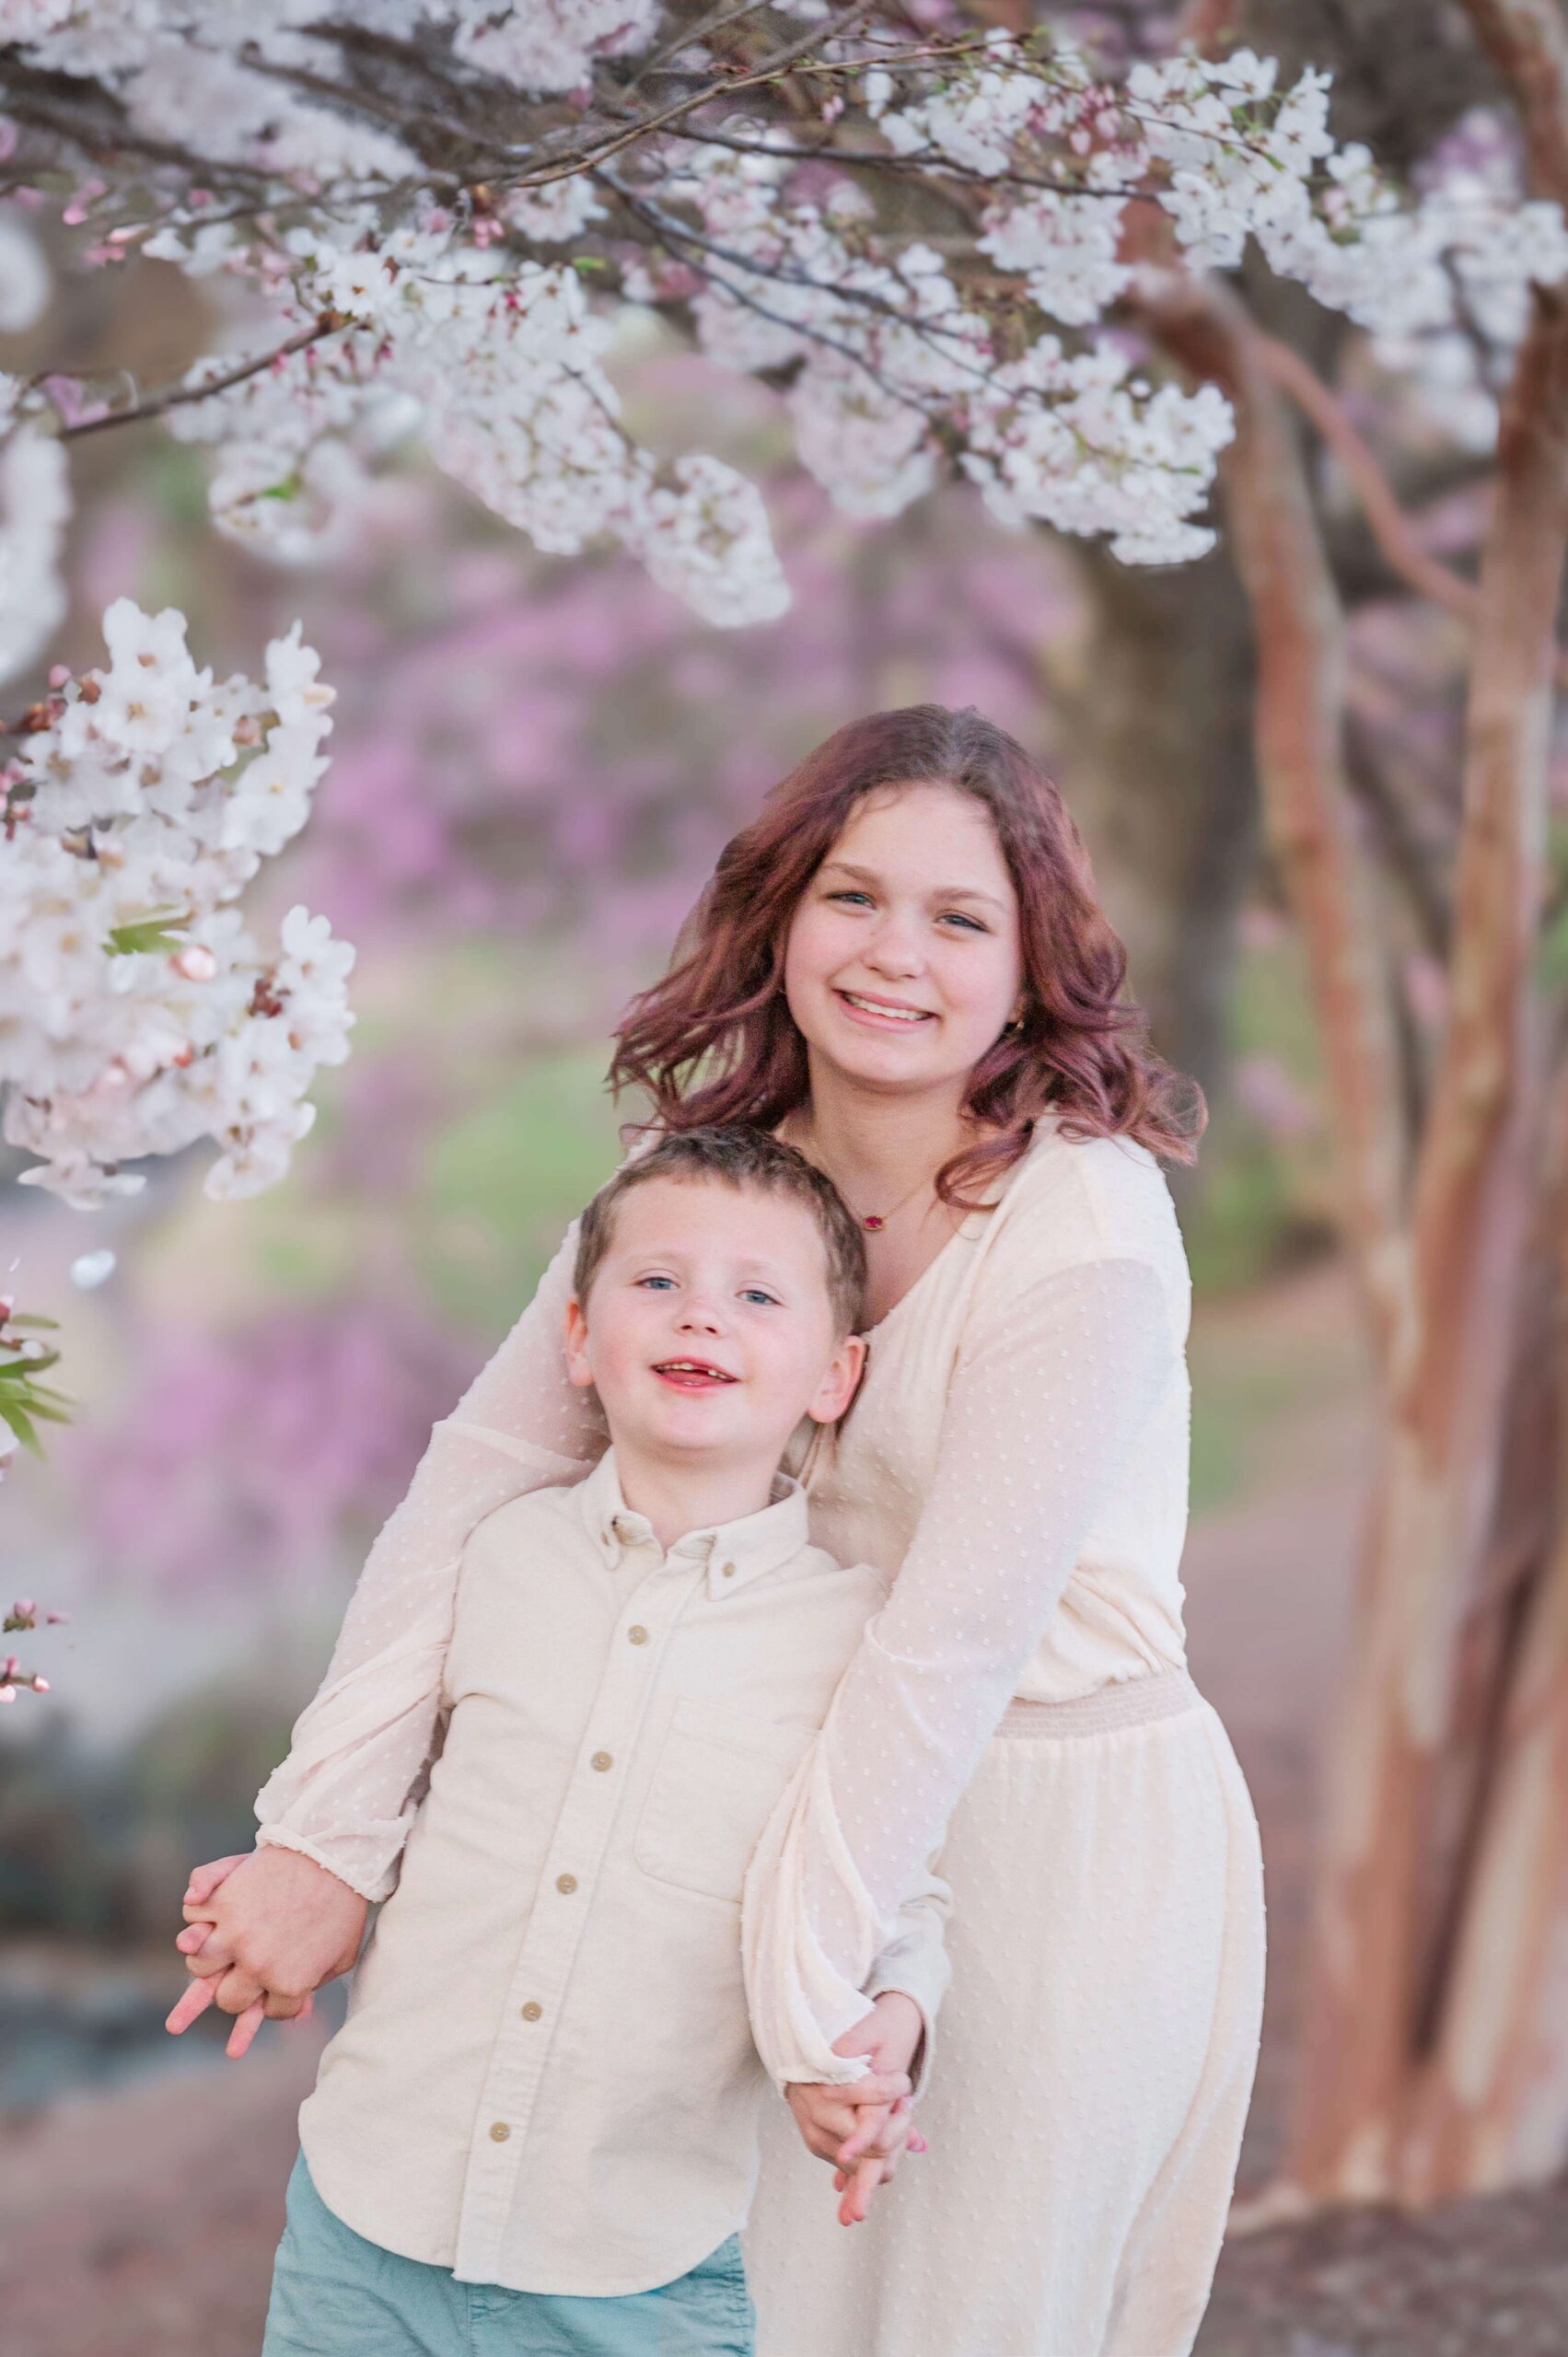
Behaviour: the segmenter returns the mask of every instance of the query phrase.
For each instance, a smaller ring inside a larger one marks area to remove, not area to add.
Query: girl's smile
[[[920,1024],[935,1019],[933,1010],[914,1007],[900,1002],[875,998],[869,994],[836,988],[834,993],[850,1019],[880,1030],[917,1028]]]

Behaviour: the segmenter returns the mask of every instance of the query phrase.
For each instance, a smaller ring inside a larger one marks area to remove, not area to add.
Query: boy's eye
[[[770,1306],[777,1306],[777,1298],[761,1287],[749,1287],[743,1290],[742,1297],[750,1302],[761,1303]]]
[[[672,1285],[674,1281],[667,1276],[659,1275],[649,1275],[636,1281],[639,1287],[665,1287]]]

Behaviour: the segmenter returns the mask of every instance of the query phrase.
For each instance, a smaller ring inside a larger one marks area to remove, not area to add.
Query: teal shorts
[[[738,2236],[732,2236],[699,2266],[666,2285],[641,2293],[602,2297],[552,2295],[457,2282],[448,2270],[386,2251],[346,2226],[319,2199],[301,2154],[289,2178],[285,2231],[276,2256],[261,2357],[754,2357],[754,2313],[746,2284]]]

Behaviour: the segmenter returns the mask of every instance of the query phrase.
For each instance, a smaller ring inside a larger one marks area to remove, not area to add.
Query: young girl
[[[833,1446],[795,1444],[818,1543],[896,1575],[751,1863],[742,1924],[754,2036],[777,2079],[830,2082],[857,2074],[853,2038],[828,2039],[937,1845],[953,1895],[952,1979],[921,2124],[932,2150],[851,2239],[837,2233],[794,2131],[768,2154],[747,2252],[766,2357],[1187,2357],[1209,2293],[1255,2069],[1264,1959],[1257,1823],[1225,1731],[1185,1672],[1179,1565],[1187,1501],[1186,1261],[1156,1156],[1190,1160],[1200,1116],[1120,999],[1125,967],[1058,795],[1017,744],[975,714],[924,705],[868,716],[838,731],[782,784],[724,853],[664,978],[629,1010],[610,1078],[647,1088],[662,1128],[736,1119],[772,1127],[831,1177],[865,1227],[871,1276],[866,1378]],[[390,1889],[431,1732],[462,1538],[504,1496],[581,1474],[604,1446],[590,1409],[560,1377],[555,1349],[575,1227],[515,1329],[443,1425],[367,1561],[327,1678],[259,1802],[263,1844],[198,1911],[219,1920],[192,1968],[220,1972],[219,2003],[285,2013],[354,1945],[364,1900]]]

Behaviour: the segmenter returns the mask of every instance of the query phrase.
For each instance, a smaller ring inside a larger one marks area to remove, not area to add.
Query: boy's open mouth
[[[653,1371],[662,1378],[681,1389],[696,1389],[738,1381],[737,1377],[712,1364],[691,1359],[680,1359],[654,1364]]]

